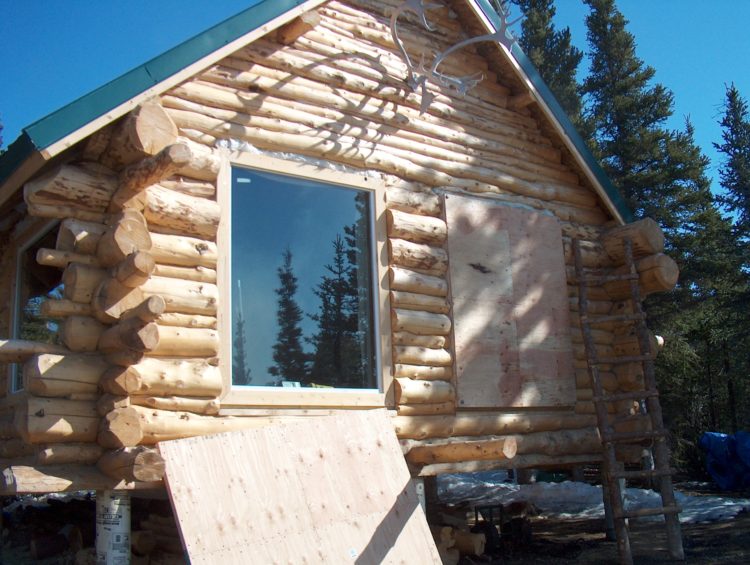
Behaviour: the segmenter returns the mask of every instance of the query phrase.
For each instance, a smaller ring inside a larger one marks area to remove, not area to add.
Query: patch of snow
[[[573,519],[592,518],[602,518],[604,514],[601,487],[578,482],[567,481],[559,483],[540,482],[524,485],[513,484],[505,471],[493,471],[480,473],[444,475],[438,478],[438,493],[441,501],[452,504],[465,503],[488,505],[525,501],[534,505],[544,517]],[[701,523],[731,520],[739,513],[750,511],[750,499],[740,499],[712,496],[694,496],[675,491],[676,501],[683,510],[680,515],[681,523]],[[625,509],[639,509],[661,506],[661,497],[655,491],[633,488],[625,488],[624,497]],[[639,518],[645,520],[664,520],[661,516]]]

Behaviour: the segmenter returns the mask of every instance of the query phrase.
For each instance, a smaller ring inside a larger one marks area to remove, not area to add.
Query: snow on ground
[[[539,482],[526,485],[519,485],[509,481],[505,470],[477,473],[444,475],[438,478],[438,491],[441,501],[445,503],[469,502],[475,504],[505,504],[516,501],[526,501],[534,505],[545,518],[600,518],[604,515],[601,486],[595,486],[584,483],[567,481],[560,483]],[[675,490],[676,501],[683,510],[680,516],[681,523],[700,523],[732,520],[738,513],[750,511],[750,499],[742,499],[713,496],[690,496]],[[661,506],[661,498],[655,491],[627,487],[624,496],[626,510]],[[664,520],[660,516],[640,519]]]

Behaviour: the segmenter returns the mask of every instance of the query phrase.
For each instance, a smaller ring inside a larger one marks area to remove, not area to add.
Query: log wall
[[[216,146],[222,139],[246,142],[258,149],[318,159],[380,176],[385,190],[396,431],[415,474],[496,465],[571,464],[600,457],[579,323],[571,240],[581,239],[585,264],[609,273],[623,262],[616,236],[606,238],[613,223],[593,191],[563,159],[561,149],[526,108],[511,108],[512,82],[494,74],[483,57],[469,50],[460,61],[447,61],[445,71],[460,74],[482,73],[485,79],[462,99],[445,87],[430,85],[434,103],[422,114],[420,97],[404,86],[405,67],[390,36],[388,17],[398,1],[334,0],[318,8],[319,22],[299,37],[271,33],[89,137],[76,159],[44,172],[24,186],[29,215],[61,219],[56,247],[39,251],[38,262],[61,269],[65,298],[45,304],[45,314],[60,321],[61,348],[47,351],[19,345],[26,390],[0,416],[6,435],[17,438],[17,456],[35,456],[41,449],[62,450],[86,464],[99,459],[108,476],[126,481],[155,475],[139,471],[132,449],[168,439],[268,424],[270,420],[310,415],[308,411],[269,409],[235,417],[219,415],[223,383],[218,364],[220,336],[217,323],[223,289],[217,287],[217,232],[223,211],[217,202],[217,181],[224,153]],[[566,410],[518,413],[457,411],[450,282],[448,278],[447,228],[442,197],[445,192],[468,194],[552,212],[562,225],[578,400]],[[435,12],[438,32],[428,33],[407,17],[401,28],[412,56],[444,50],[465,36],[459,23],[446,9]],[[630,308],[620,289],[603,287],[591,289],[592,307],[598,313],[622,313]],[[647,257],[661,251],[646,243],[640,250],[643,287],[659,290],[664,260]],[[628,355],[633,342],[616,326],[597,329],[595,337],[609,355]],[[635,366],[604,371],[606,390],[633,390],[643,384]]]

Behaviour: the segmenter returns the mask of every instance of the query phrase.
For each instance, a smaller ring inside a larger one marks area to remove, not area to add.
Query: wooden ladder
[[[625,565],[632,565],[633,561],[629,537],[627,519],[653,515],[663,515],[665,520],[668,548],[673,559],[684,560],[684,555],[679,517],[680,508],[676,505],[671,476],[674,471],[670,468],[669,461],[670,457],[658,394],[650,339],[641,302],[637,270],[634,262],[632,241],[626,237],[623,242],[627,273],[602,276],[589,274],[584,268],[579,240],[574,240],[574,249],[576,276],[579,287],[579,314],[599,431],[603,446],[603,472],[604,488],[608,490],[611,505],[620,562]],[[615,357],[599,357],[591,330],[592,325],[614,322],[634,325],[637,335],[640,355]],[[589,316],[588,286],[597,286],[610,281],[629,280],[632,305],[632,314],[600,316]],[[635,363],[642,363],[645,384],[644,390],[624,393],[608,393],[603,388],[600,377],[600,364]],[[624,510],[620,479],[638,478],[654,478],[659,482],[662,505],[656,508],[633,510]],[[650,431],[615,431],[615,425],[620,419],[610,419],[607,404],[624,400],[636,400],[641,402],[651,423]],[[651,439],[655,466],[652,470],[624,471],[619,468],[616,459],[616,444],[635,443]]]

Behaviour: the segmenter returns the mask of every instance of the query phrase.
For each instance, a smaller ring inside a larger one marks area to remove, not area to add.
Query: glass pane
[[[40,265],[36,261],[37,251],[41,248],[54,248],[56,236],[55,229],[51,229],[34,243],[20,253],[18,265],[18,283],[16,301],[17,307],[16,326],[14,330],[14,336],[18,339],[48,343],[58,343],[58,326],[57,322],[44,317],[41,312],[42,304],[48,300],[63,298],[62,293],[61,272],[58,268]],[[12,390],[17,391],[23,387],[20,365],[13,365],[12,370]]]
[[[371,199],[370,192],[256,170],[234,168],[232,189],[232,324],[233,332],[232,376],[233,385],[371,389],[377,387],[373,341],[374,333],[372,290]]]

